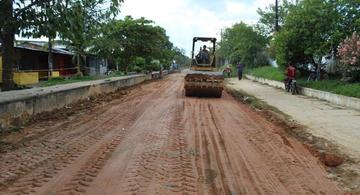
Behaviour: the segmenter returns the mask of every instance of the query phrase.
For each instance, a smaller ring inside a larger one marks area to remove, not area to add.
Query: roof
[[[23,42],[23,41],[21,42],[16,44],[15,48],[25,49],[30,50],[44,52],[48,52],[48,50],[47,43],[41,42]],[[58,47],[54,46],[52,49],[53,54],[54,53],[66,55],[74,55],[74,53]]]

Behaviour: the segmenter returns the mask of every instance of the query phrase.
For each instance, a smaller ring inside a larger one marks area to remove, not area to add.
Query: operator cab
[[[193,38],[192,55],[192,66],[200,66],[215,67],[215,54],[216,38],[200,37],[195,37]],[[202,45],[202,47],[200,47],[199,51],[195,57],[195,46],[198,41],[200,41]],[[210,43],[210,44],[208,43],[209,41]],[[207,43],[208,45],[208,46],[206,45]]]

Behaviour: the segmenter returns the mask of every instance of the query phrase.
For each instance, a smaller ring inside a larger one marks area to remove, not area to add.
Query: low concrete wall
[[[256,81],[260,83],[272,86],[277,88],[284,89],[285,89],[284,83],[282,82],[277,81],[273,80],[271,80],[259,77],[255,77],[250,75],[245,75],[245,79],[246,78],[250,80]]]
[[[100,80],[74,83],[63,85],[22,90],[5,92],[0,92],[0,131],[9,127],[14,119],[19,118],[23,118],[25,119],[32,115],[47,111],[51,111],[58,108],[61,108],[72,103],[79,101],[98,94],[114,92],[118,89],[135,85],[151,79],[152,75],[140,74],[142,75],[136,75],[121,77],[116,77]]]
[[[313,97],[333,103],[342,106],[348,107],[354,109],[360,110],[360,99],[358,98],[350,97],[336,94],[328,92],[312,89],[311,88],[299,87],[299,91],[301,94],[306,96]],[[265,84],[278,88],[285,89],[284,84],[283,82],[276,81],[262,78],[256,77],[249,75],[244,75],[247,79],[259,82],[263,84]]]

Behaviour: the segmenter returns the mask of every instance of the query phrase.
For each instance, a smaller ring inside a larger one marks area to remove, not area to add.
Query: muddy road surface
[[[41,122],[27,126],[20,132],[4,136],[1,144],[16,145],[0,153],[0,194],[107,194],[259,194],[343,194],[341,188],[328,178],[324,167],[303,145],[285,134],[283,129],[271,123],[247,106],[238,102],[226,93],[221,99],[209,98],[188,98],[183,95],[183,74],[174,74],[160,81],[143,84],[132,89],[125,95],[108,102],[98,105],[90,111],[73,115],[63,120]]]

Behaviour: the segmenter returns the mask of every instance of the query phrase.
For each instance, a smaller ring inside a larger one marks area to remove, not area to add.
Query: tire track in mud
[[[74,120],[65,123],[59,126],[49,128],[50,133],[40,138],[40,140],[34,139],[23,143],[24,147],[10,153],[1,154],[0,169],[0,182],[5,186],[8,181],[16,181],[20,177],[35,169],[38,165],[50,160],[56,156],[58,152],[61,152],[69,143],[78,142],[84,135],[92,133],[97,128],[101,127],[115,117],[118,113],[114,112],[109,116],[100,116],[96,122],[94,122],[94,118],[98,113],[89,117],[81,117],[78,121]],[[23,163],[13,164],[17,161],[23,161]],[[98,122],[103,121],[102,124]]]
[[[114,135],[110,135],[106,142],[102,143],[95,152],[91,154],[81,166],[77,172],[73,175],[69,182],[64,185],[59,191],[58,189],[59,194],[67,194],[86,193],[87,189],[91,184],[105,165],[114,151],[126,136],[128,134],[128,130],[139,117],[145,113],[148,108],[153,106],[152,102],[146,101],[139,101],[135,100],[134,105],[140,109],[127,108],[127,110],[122,110],[122,112],[127,114],[122,116],[122,117],[112,121],[114,123],[113,126],[115,133],[107,133]],[[165,85],[160,85],[160,90],[158,90],[143,98],[152,99],[156,98],[163,89],[167,88],[169,83]]]
[[[101,130],[95,129],[84,136],[83,136],[69,144],[62,150],[57,152],[54,156],[47,159],[36,165],[36,168],[29,173],[24,175],[18,180],[13,183],[14,187],[10,188],[10,192],[16,193],[20,192],[24,194],[31,192],[35,192],[33,188],[37,188],[42,186],[46,183],[52,178],[59,172],[60,172],[70,164],[77,160],[80,155],[92,145],[103,138],[108,131],[111,130],[112,125],[109,121],[102,126]]]
[[[243,133],[245,140],[241,140],[245,143],[250,140],[252,146],[246,150],[255,149],[256,153],[261,153],[262,159],[262,163],[267,164],[260,169],[252,166],[252,161],[245,157],[250,155],[242,152],[241,157],[244,164],[237,167],[246,167],[243,172],[249,171],[248,172],[253,179],[252,183],[258,183],[258,186],[262,186],[260,193],[280,193],[285,191],[290,194],[299,193],[316,193],[308,186],[309,184],[308,179],[303,180],[303,178],[308,178],[304,175],[313,175],[313,182],[317,182],[317,176],[308,171],[312,167],[316,167],[318,166],[311,163],[311,154],[304,154],[300,155],[295,153],[303,153],[297,149],[300,145],[288,140],[281,132],[281,129],[275,127],[271,124],[260,117],[255,115],[251,118],[246,118],[249,116],[244,116],[245,120],[238,123],[240,124],[247,125],[247,123],[251,123],[251,130],[245,128]],[[212,108],[214,121],[220,122],[226,120],[218,113],[223,109],[216,105]],[[291,167],[300,167],[304,169],[295,169]],[[303,159],[302,155],[309,156]],[[230,116],[236,116],[233,112]],[[267,180],[263,178],[272,178]],[[264,131],[264,127],[266,127],[266,131]],[[246,147],[243,148],[245,152]],[[244,110],[250,112],[250,110]],[[323,184],[319,184],[320,187]],[[235,118],[230,120],[235,120]]]
[[[326,173],[303,146],[279,131],[278,127],[262,118],[249,108],[237,102],[226,93],[221,99],[209,98],[185,98],[182,90],[183,82],[181,74],[154,83],[141,85],[124,98],[110,102],[93,113],[47,129],[48,135],[26,142],[27,146],[7,152],[0,162],[0,173],[11,173],[5,176],[0,175],[5,187],[0,188],[1,194],[142,194],[325,194],[341,194],[341,190],[332,182],[326,178]]]
[[[5,190],[12,194],[25,194],[34,193],[36,189],[41,187],[56,175],[75,161],[91,146],[103,138],[107,134],[113,130],[113,126],[119,123],[126,124],[134,120],[143,113],[144,109],[148,106],[149,102],[143,101],[140,104],[135,100],[134,104],[135,108],[129,108],[129,104],[125,107],[121,106],[115,106],[119,109],[112,108],[95,121],[88,122],[88,120],[78,124],[79,128],[67,134],[59,140],[58,137],[55,143],[47,141],[48,145],[44,144],[44,141],[32,144],[23,151],[13,153],[4,161],[7,166],[0,166],[1,170],[10,171],[7,175],[2,174],[0,178],[2,179],[3,187],[1,191]],[[106,150],[102,153],[97,150],[97,154],[101,154],[108,156],[119,142],[121,137],[116,137],[112,143],[104,144]],[[94,157],[89,159],[92,162],[97,162],[97,165],[93,168],[99,168],[101,163],[104,162],[104,158],[96,158]],[[14,156],[16,157],[25,156],[30,158],[22,158],[23,163],[15,164],[12,161]],[[157,95],[157,93],[150,93],[149,99]],[[88,175],[92,175],[90,170]],[[125,115],[121,115],[121,113],[126,113]],[[8,167],[13,165],[12,169]],[[83,181],[79,183],[86,184]],[[11,174],[12,170],[15,174]],[[98,161],[93,161],[94,158]]]
[[[163,112],[157,112],[158,113],[162,113],[156,124],[153,124],[151,129],[145,130],[142,142],[144,143],[144,147],[140,147],[133,155],[133,159],[125,174],[124,193],[129,194],[196,194],[196,177],[193,164],[191,159],[192,155],[188,150],[185,135],[183,112],[184,107],[182,102],[178,102],[175,104],[163,105],[163,108],[157,108]],[[174,99],[174,96],[177,96],[176,91],[171,91],[174,95],[165,96],[165,98]],[[174,88],[178,90],[179,86]]]
[[[342,194],[341,191],[335,183],[326,178],[326,171],[318,164],[316,160],[301,144],[283,134],[281,128],[268,121],[244,105],[240,105],[231,97],[226,92],[221,99],[209,99],[187,98],[185,102],[185,114],[187,119],[192,118],[186,126],[192,136],[188,139],[191,140],[190,145],[194,147],[196,152],[195,161],[198,178],[197,187],[199,194]]]

